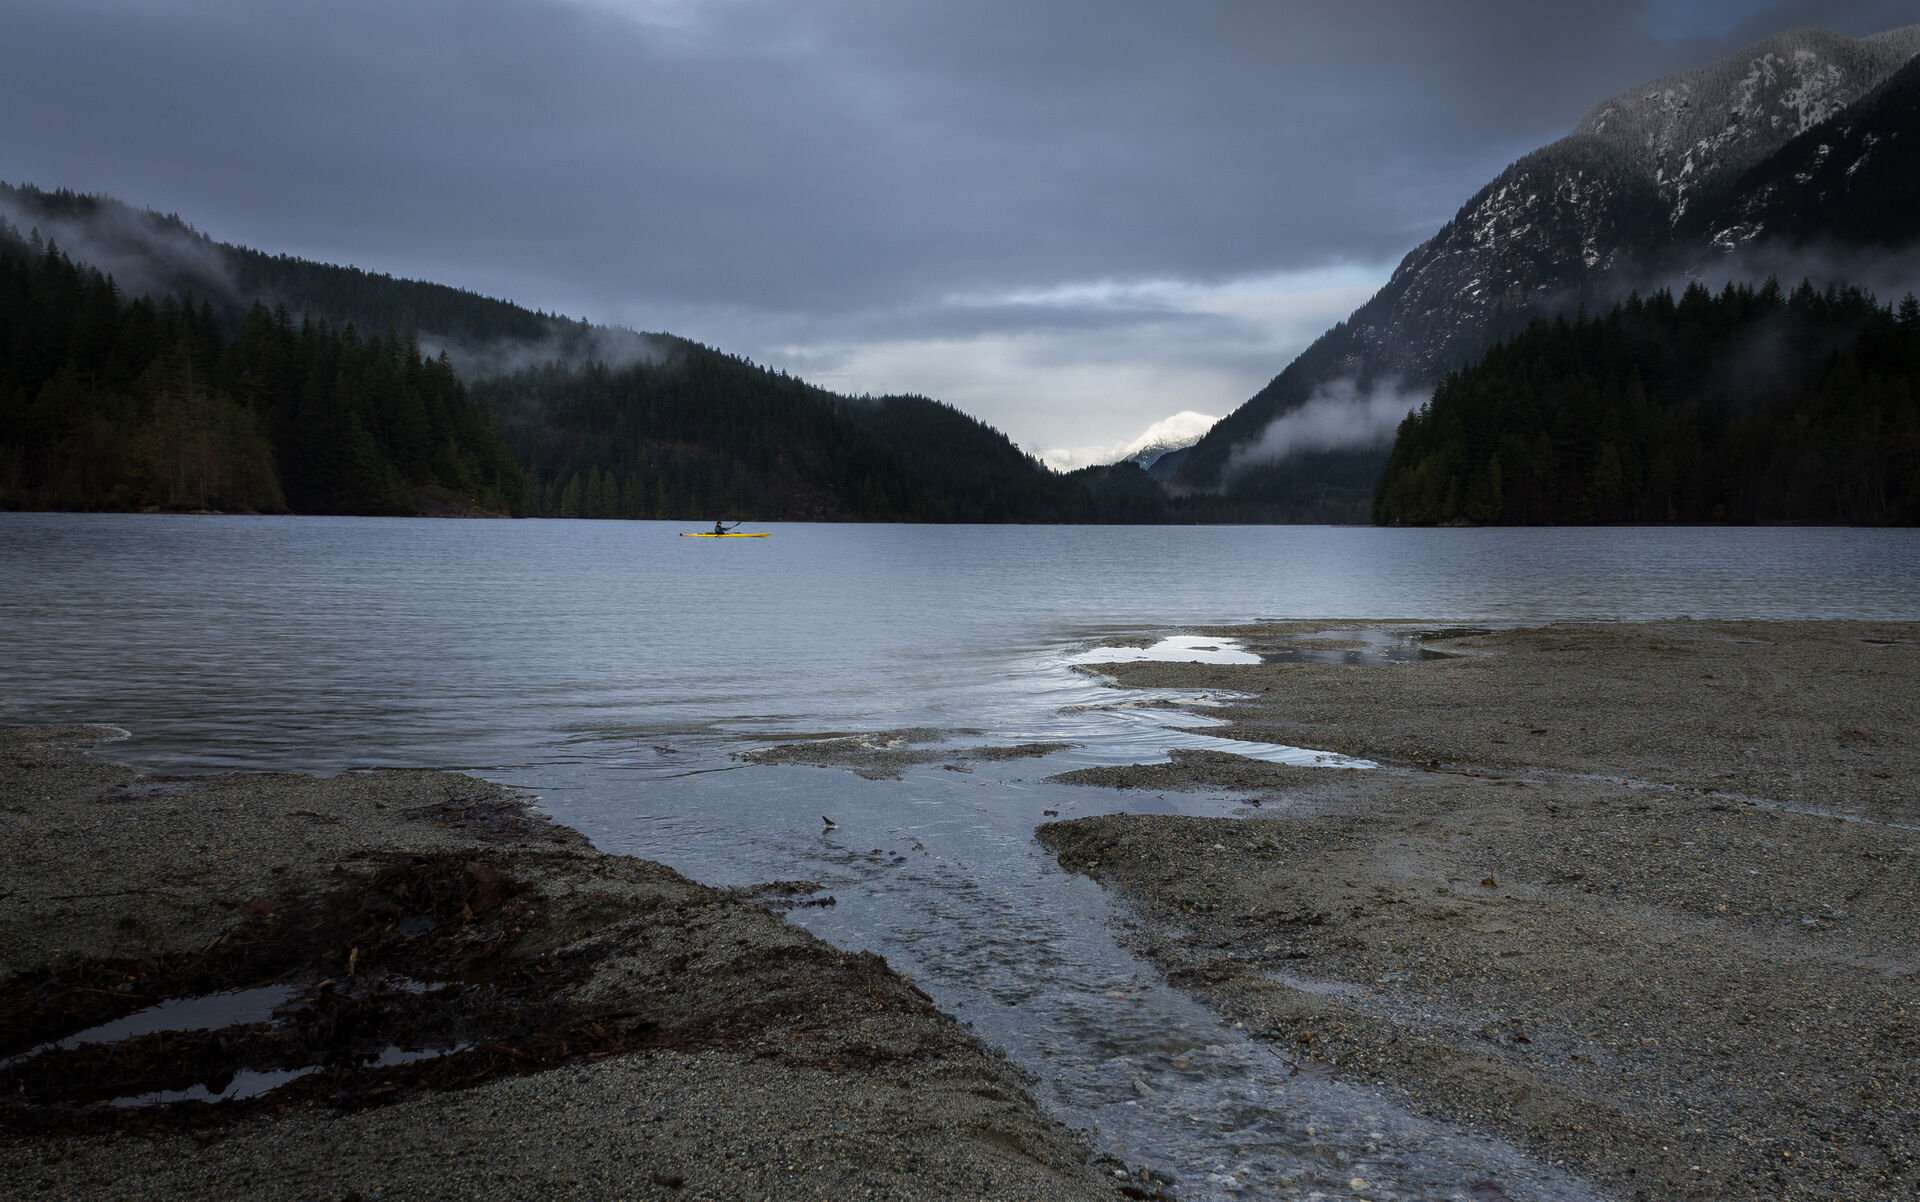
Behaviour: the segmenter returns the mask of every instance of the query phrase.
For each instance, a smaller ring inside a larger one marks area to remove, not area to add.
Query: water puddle
[[[1072,756],[1076,766],[1117,766],[1167,763],[1173,750],[1197,750],[1218,752],[1269,763],[1299,766],[1356,769],[1375,769],[1380,766],[1374,761],[1330,752],[1278,744],[1245,741],[1207,735],[1203,729],[1163,728],[1156,731],[1126,732],[1089,745]]]
[[[1256,664],[1262,662],[1262,657],[1241,647],[1236,640],[1177,635],[1163,638],[1147,646],[1107,646],[1097,647],[1073,657],[1071,662],[1078,664],[1092,664],[1148,661],[1218,664]]]
[[[1458,657],[1469,652],[1433,650],[1425,645],[1425,641],[1485,634],[1488,628],[1470,627],[1403,629],[1384,627],[1343,627],[1293,633],[1279,638],[1231,636],[1172,635],[1150,642],[1121,636],[1120,640],[1073,655],[1070,662],[1079,665],[1133,662],[1156,662],[1237,665],[1293,663],[1311,663],[1359,666],[1385,666]]]
[[[1250,642],[1245,649],[1263,663],[1314,663],[1377,667],[1460,657],[1462,652],[1435,650],[1424,646],[1424,640],[1466,636],[1489,633],[1485,628],[1452,628],[1401,630],[1373,627],[1322,630],[1281,640]]]
[[[216,1091],[201,1083],[186,1089],[158,1091],[111,1099],[110,1106],[126,1108],[152,1107],[187,1102],[214,1103],[258,1097],[291,1082],[324,1070],[329,1066],[314,1064],[291,1069],[269,1070],[240,1069],[233,1072],[227,1084]],[[451,1047],[427,1049],[405,1049],[391,1045],[376,1056],[354,1064],[359,1068],[386,1067],[443,1057],[464,1050],[470,1045],[460,1044]]]
[[[165,1000],[136,1012],[35,1047],[0,1062],[0,1071],[24,1065],[40,1057],[92,1047],[107,1046],[110,1059],[125,1058],[120,1045],[151,1036],[213,1036],[237,1049],[257,1036],[263,1047],[312,1015],[316,1006],[336,985],[329,981],[317,986],[297,981]],[[154,1107],[186,1102],[214,1103],[258,1097],[288,1083],[332,1067],[378,1068],[447,1056],[472,1045],[463,1042],[450,1047],[414,1048],[390,1045],[376,1052],[348,1053],[334,1058],[334,1063],[287,1068],[258,1068],[232,1065],[209,1069],[210,1079],[185,1088],[152,1091],[110,1098],[106,1105],[125,1108]],[[442,986],[391,973],[375,973],[355,982],[354,996],[390,994],[425,995]]]
[[[44,1044],[0,1062],[1,1070],[50,1051],[70,1050],[86,1044],[115,1043],[147,1034],[210,1031],[227,1027],[272,1022],[275,1010],[295,996],[294,985],[272,985],[250,989],[218,992],[202,996],[169,1000],[116,1020],[77,1033],[55,1042]]]
[[[260,1070],[240,1069],[233,1073],[229,1084],[216,1092],[201,1083],[184,1090],[157,1091],[112,1099],[109,1104],[115,1107],[131,1108],[150,1107],[185,1102],[211,1103],[259,1096],[287,1083],[321,1070],[319,1065],[304,1068],[283,1070]]]

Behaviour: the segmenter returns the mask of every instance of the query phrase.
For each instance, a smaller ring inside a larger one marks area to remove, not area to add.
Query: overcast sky
[[[1800,24],[1859,36],[1920,20],[1920,1],[1590,3],[1579,0],[1330,0],[1326,3],[1098,0],[518,0],[0,0],[0,179],[105,193],[179,215],[218,239],[468,287],[540,309],[691,337],[847,392],[919,392],[959,404],[1035,451],[1125,442],[1169,413],[1230,411],[1384,281],[1395,263],[1513,158],[1562,134],[1605,96]]]

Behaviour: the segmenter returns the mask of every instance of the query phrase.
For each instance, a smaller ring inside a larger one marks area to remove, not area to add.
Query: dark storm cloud
[[[1397,260],[1512,158],[1565,132],[1598,99],[1654,76],[1699,65],[1765,33],[1807,22],[1858,35],[1920,18],[1910,3],[1604,5],[1508,0],[1289,3],[980,0],[917,4],[890,0],[345,0],[306,6],[215,0],[7,0],[0,50],[0,178],[100,191],[179,212],[217,237],[454,282],[550,309],[764,345],[877,336],[957,336],[1035,316],[1018,303],[995,316],[990,298],[1074,281],[1213,280]],[[1092,305],[1050,315],[1052,327],[1143,321],[1126,305]]]

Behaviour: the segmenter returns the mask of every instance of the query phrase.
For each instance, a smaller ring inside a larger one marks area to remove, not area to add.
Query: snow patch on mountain
[[[1857,40],[1817,29],[1795,29],[1775,35],[1707,67],[1654,81],[1601,102],[1576,127],[1570,139],[1591,138],[1618,151],[1642,177],[1654,182],[1677,223],[1697,195],[1713,183],[1752,166],[1796,136],[1835,115],[1920,52],[1920,26],[1913,26]]]
[[[1048,450],[1040,453],[1041,460],[1056,471],[1071,471],[1082,467],[1107,465],[1130,461],[1149,468],[1161,456],[1196,444],[1219,419],[1192,411],[1182,411],[1154,423],[1138,437],[1126,443],[1097,446]]]

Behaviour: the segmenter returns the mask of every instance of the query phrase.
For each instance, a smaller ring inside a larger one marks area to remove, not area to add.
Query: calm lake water
[[[1758,617],[1916,617],[1920,612],[1920,532],[1817,529],[1393,530],[1317,527],[1027,527],[783,525],[767,540],[680,539],[675,524],[0,514],[0,716],[118,722],[137,736],[125,753],[182,768],[514,765],[547,760],[571,740],[633,724],[766,731],[925,725],[997,725],[1050,699],[1049,659],[1097,631],[1146,625],[1302,617],[1402,618],[1509,623],[1571,618]]]
[[[1416,1119],[1359,1084],[1294,1081],[1268,1052],[1164,984],[1117,941],[1118,917],[1096,885],[1061,873],[1031,839],[1044,807],[1070,816],[1123,808],[1234,814],[1223,798],[1107,794],[1042,779],[1080,764],[1146,761],[1209,736],[1071,669],[1091,641],[1122,630],[1267,618],[1390,619],[1506,624],[1580,618],[1757,617],[1920,618],[1920,532],[1819,529],[1390,530],[1298,527],[1109,528],[780,525],[769,540],[682,540],[678,524],[0,514],[0,722],[109,722],[132,733],[107,753],[161,771],[455,767],[521,786],[606,849],[657,858],[711,884],[805,877],[823,882],[840,904],[794,917],[836,944],[876,950],[1036,1075],[1041,1100],[1109,1147],[1175,1175],[1182,1198],[1257,1196],[1368,1181],[1369,1196],[1473,1199],[1472,1186],[1493,1180],[1514,1197],[1588,1198],[1586,1187],[1499,1144]],[[736,753],[799,734],[933,727],[955,746],[1060,739],[1076,747],[1039,760],[911,770],[903,780],[867,781],[840,770],[745,765]]]

